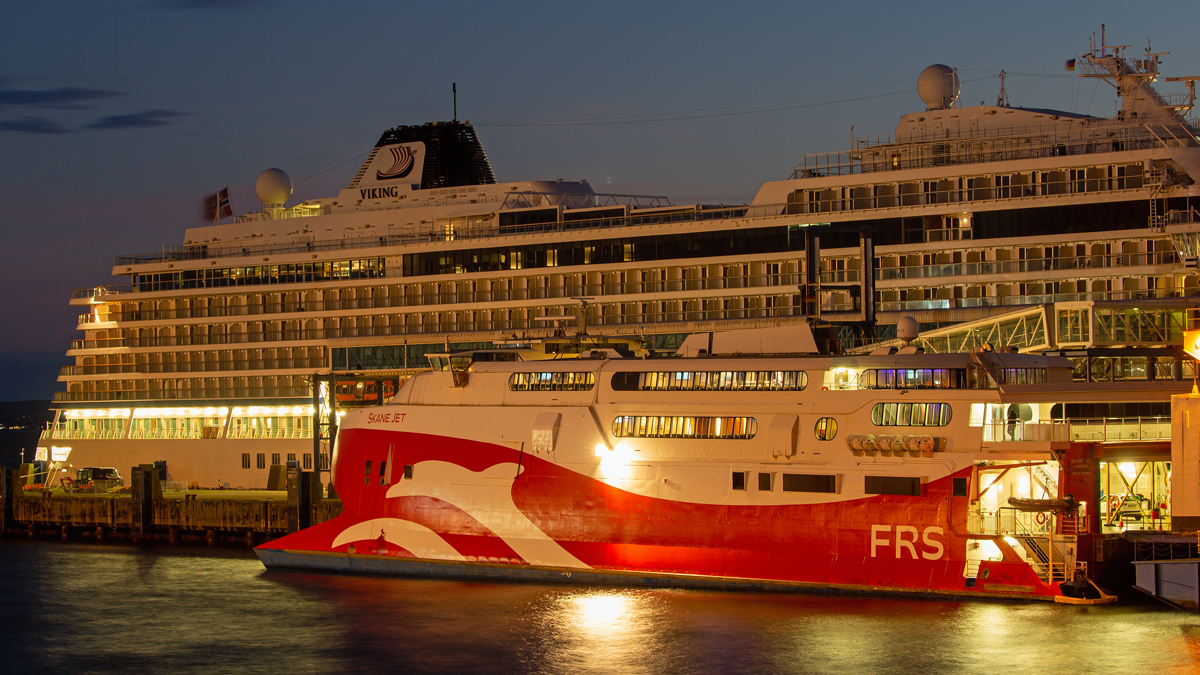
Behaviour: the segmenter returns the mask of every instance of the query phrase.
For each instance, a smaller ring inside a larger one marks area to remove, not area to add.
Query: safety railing
[[[983,442],[1066,442],[1071,440],[1068,424],[1062,421],[1036,422],[1016,420],[986,422],[983,426]]]
[[[1107,441],[1146,440],[1171,440],[1171,417],[1137,417],[1135,418],[1073,418],[1069,419],[1071,441]]]

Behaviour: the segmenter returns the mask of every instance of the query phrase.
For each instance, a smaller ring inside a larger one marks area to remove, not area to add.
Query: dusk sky
[[[959,68],[964,105],[995,102],[1002,67],[1011,104],[1111,116],[1116,96],[1107,84],[1068,77],[1063,63],[1088,48],[1088,39],[1106,22],[1108,42],[1168,52],[1161,70],[1165,76],[1200,75],[1200,46],[1194,37],[1195,3],[1162,1],[1139,13],[1139,3],[964,2],[748,3],[331,3],[240,0],[152,0],[126,3],[69,2],[13,4],[0,27],[0,193],[2,197],[4,320],[0,325],[0,401],[51,397],[70,340],[81,308],[68,306],[71,289],[125,281],[111,276],[114,255],[153,252],[182,242],[185,228],[198,225],[202,196],[229,183],[237,214],[260,208],[251,186],[259,171],[279,166],[298,183],[292,202],[334,194],[350,181],[369,148],[387,127],[452,118],[451,82],[458,83],[458,117],[474,122],[499,180],[587,178],[597,191],[665,195],[677,203],[748,202],[763,181],[786,178],[805,153],[845,151],[852,136],[891,135],[900,114],[924,109],[914,89],[919,72],[935,62]],[[1183,91],[1183,83],[1160,83],[1160,91]]]

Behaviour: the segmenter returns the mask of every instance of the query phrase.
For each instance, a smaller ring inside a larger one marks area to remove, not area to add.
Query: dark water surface
[[[0,541],[0,673],[172,672],[367,673],[922,673],[1102,673],[1147,674],[1200,672],[1200,616],[1147,605],[1097,607],[667,590],[647,590],[346,576],[266,571],[249,551]]]

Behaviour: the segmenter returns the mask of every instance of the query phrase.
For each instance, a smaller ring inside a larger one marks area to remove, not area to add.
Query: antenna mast
[[[453,103],[453,121],[457,122],[457,102],[456,87],[456,83],[452,83]]]
[[[1009,103],[1005,89],[1004,81],[1007,73],[1002,69],[999,74],[1000,84],[1000,88],[996,105],[998,107],[1009,107]]]

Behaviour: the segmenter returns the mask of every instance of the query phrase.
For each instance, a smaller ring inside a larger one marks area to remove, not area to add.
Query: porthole
[[[836,419],[829,417],[823,417],[816,422],[815,433],[817,439],[823,441],[833,440],[836,436],[838,427]]]

